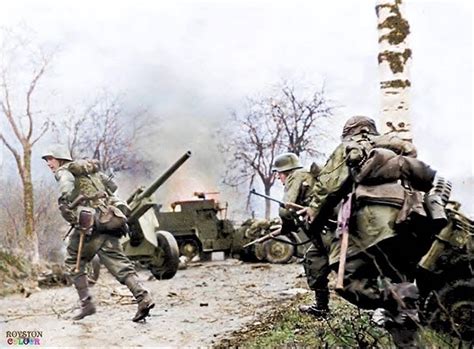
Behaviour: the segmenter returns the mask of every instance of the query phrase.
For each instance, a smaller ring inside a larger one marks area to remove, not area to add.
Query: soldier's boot
[[[148,291],[143,288],[136,275],[131,274],[125,280],[125,284],[130,290],[138,303],[138,309],[135,315],[132,319],[133,322],[137,322],[142,320],[149,316],[150,309],[154,308],[155,304],[152,299]]]
[[[440,228],[444,227],[448,223],[445,207],[449,199],[451,191],[452,183],[442,177],[436,176],[433,182],[433,187],[425,196],[425,206],[433,221],[436,226]]]
[[[311,315],[317,318],[322,318],[326,317],[329,313],[329,289],[319,289],[315,291],[315,303],[308,305],[299,305],[299,312],[306,314]]]
[[[80,299],[81,307],[79,314],[75,315],[72,320],[80,320],[87,316],[92,315],[97,312],[95,306],[92,301],[92,298],[89,293],[88,282],[86,275],[81,275],[74,279],[74,285],[76,289]]]

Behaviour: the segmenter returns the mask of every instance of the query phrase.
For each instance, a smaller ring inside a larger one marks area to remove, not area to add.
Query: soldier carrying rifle
[[[273,165],[273,170],[277,175],[279,179],[284,186],[284,192],[283,201],[286,207],[280,207],[279,214],[282,220],[282,228],[281,233],[285,234],[298,231],[299,227],[296,225],[295,214],[296,208],[304,206],[308,206],[311,200],[310,195],[311,190],[315,182],[315,176],[320,171],[314,163],[311,171],[303,170],[298,157],[295,153],[283,153],[275,158]],[[327,251],[323,244],[322,237],[319,235],[315,236],[310,236],[312,244],[305,254],[303,263],[307,279],[308,285],[315,293],[315,303],[308,305],[300,305],[299,310],[303,313],[312,315],[318,318],[326,316],[329,311],[329,299],[328,276],[330,271],[329,267]]]
[[[65,220],[73,226],[73,231],[70,237],[67,249],[68,255],[65,262],[78,294],[81,304],[80,312],[72,318],[77,321],[95,313],[96,309],[89,292],[88,281],[85,272],[85,266],[97,253],[101,262],[118,281],[128,287],[138,303],[138,310],[132,320],[136,322],[145,319],[155,305],[148,291],[143,287],[139,281],[133,265],[123,252],[119,238],[128,231],[126,215],[129,211],[126,203],[118,199],[114,194],[117,188],[114,182],[99,170],[97,161],[91,160],[79,160],[73,161],[68,151],[60,146],[54,146],[46,152],[42,156],[53,173],[59,185],[60,196],[58,201],[61,214]]]
[[[339,225],[343,233],[341,243],[339,235],[334,234],[329,251],[329,264],[334,270],[339,266],[339,294],[357,306],[368,309],[383,308],[385,327],[392,335],[397,346],[415,346],[418,323],[416,304],[418,293],[416,285],[412,283],[420,252],[426,250],[420,245],[432,243],[430,237],[424,234],[429,223],[439,229],[447,222],[444,209],[447,199],[439,196],[435,188],[442,186],[450,187],[449,183],[440,177],[427,165],[416,159],[416,150],[412,144],[392,136],[379,136],[373,120],[363,116],[356,116],[347,120],[342,133],[342,142],[334,151],[322,169],[312,189],[310,207],[300,211],[311,224],[310,232],[318,234],[329,218],[333,216],[334,208],[339,205],[341,210]],[[425,231],[418,229],[424,225]]]

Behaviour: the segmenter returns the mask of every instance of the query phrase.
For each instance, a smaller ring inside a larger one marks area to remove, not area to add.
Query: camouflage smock
[[[320,221],[324,221],[330,218],[327,214],[332,214],[334,209],[344,197],[352,191],[354,185],[349,168],[346,163],[346,148],[349,142],[360,140],[360,136],[353,136],[348,141],[339,145],[331,155],[321,171],[312,189],[311,194],[312,199],[309,205],[316,213],[316,222]],[[348,257],[356,254],[382,241],[395,235],[394,223],[399,212],[399,208],[377,204],[361,206],[353,213],[353,217],[349,239],[349,244],[347,254]],[[329,237],[324,241],[330,241],[329,252],[329,263],[333,264],[339,261],[340,243],[333,233],[328,233]],[[370,140],[378,136],[365,135]]]
[[[314,184],[315,180],[312,174],[305,170],[295,170],[289,174],[286,180],[284,188],[283,202],[295,203],[303,206],[307,206],[310,201],[310,195],[311,189]],[[285,208],[280,208],[279,214],[282,219],[292,219],[291,213]]]

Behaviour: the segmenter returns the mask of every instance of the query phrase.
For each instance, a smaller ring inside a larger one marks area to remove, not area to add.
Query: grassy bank
[[[306,295],[298,297],[287,304],[277,305],[272,313],[267,314],[248,328],[235,332],[217,346],[219,347],[266,348],[293,348],[340,347],[349,348],[360,347],[383,348],[393,348],[394,346],[390,336],[384,329],[374,324],[371,320],[371,314],[353,306],[337,296],[332,297],[331,304],[332,314],[328,319],[318,320],[310,316],[300,314],[297,309],[298,304],[312,301],[312,296]],[[457,339],[428,330],[422,330],[420,337],[421,347],[440,348],[459,348],[461,343]]]

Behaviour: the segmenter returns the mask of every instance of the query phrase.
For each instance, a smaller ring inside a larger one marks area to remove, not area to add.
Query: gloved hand
[[[311,223],[313,222],[316,217],[316,212],[313,208],[309,207],[304,207],[304,208],[298,211],[297,210],[297,214],[303,217],[304,217],[305,221],[310,224]]]
[[[77,222],[77,218],[75,210],[73,210],[69,209],[67,204],[60,204],[59,208],[61,213],[61,215],[68,223],[72,224],[76,224]]]
[[[347,148],[346,151],[346,162],[349,167],[355,167],[360,165],[365,158],[365,154],[362,148],[353,147],[355,148]]]

